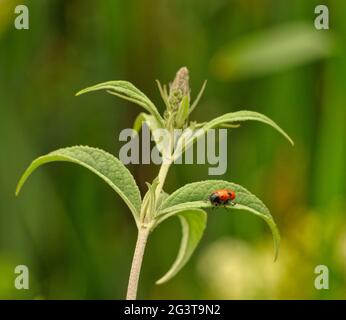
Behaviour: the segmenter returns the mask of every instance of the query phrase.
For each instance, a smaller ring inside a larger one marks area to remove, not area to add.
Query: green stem
[[[138,284],[142,263],[145,249],[147,241],[150,231],[150,220],[149,225],[147,224],[144,225],[142,221],[139,227],[137,240],[133,258],[131,268],[129,279],[126,300],[136,300]],[[161,192],[171,163],[167,164],[163,163],[161,166],[158,177],[159,177],[159,183],[155,193],[156,202]]]
[[[129,279],[126,300],[136,300],[138,284],[142,263],[145,249],[150,230],[148,227],[142,226],[139,228],[138,235],[136,245],[133,258]]]
[[[161,166],[158,177],[159,179],[159,183],[156,189],[155,196],[156,200],[157,200],[161,192],[166,179],[167,174],[170,167],[171,163],[163,163]]]

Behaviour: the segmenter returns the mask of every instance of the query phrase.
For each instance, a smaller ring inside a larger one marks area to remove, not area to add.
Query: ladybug
[[[235,191],[228,189],[221,189],[213,192],[209,197],[209,201],[210,201],[212,205],[216,206],[223,205],[235,205],[235,202],[233,202],[236,196]]]

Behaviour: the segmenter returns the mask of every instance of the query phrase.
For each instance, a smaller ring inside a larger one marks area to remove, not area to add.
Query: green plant
[[[103,179],[125,201],[133,216],[138,229],[138,235],[128,284],[127,299],[136,299],[138,283],[143,256],[147,240],[150,233],[165,220],[173,216],[177,216],[181,222],[182,230],[182,238],[178,255],[170,270],[158,280],[156,284],[161,284],[172,278],[186,263],[192,254],[201,238],[205,228],[208,214],[201,208],[209,208],[213,205],[206,200],[214,190],[224,188],[232,189],[237,193],[236,205],[226,208],[233,209],[247,210],[260,217],[269,225],[273,235],[276,260],[278,252],[280,237],[275,223],[267,207],[255,196],[241,186],[233,183],[221,180],[210,180],[191,183],[186,185],[169,195],[162,190],[170,167],[174,161],[190,146],[210,129],[220,127],[235,127],[240,122],[248,120],[256,120],[270,125],[282,134],[293,144],[288,135],[270,119],[263,115],[252,111],[240,111],[225,114],[208,122],[202,123],[190,122],[188,118],[197,105],[204,91],[205,83],[193,103],[190,102],[189,74],[186,67],[179,70],[169,89],[157,82],[161,95],[166,107],[165,113],[162,117],[156,107],[147,96],[130,83],[125,81],[112,81],[96,85],[80,91],[77,95],[99,90],[105,90],[109,93],[130,101],[144,108],[148,112],[139,114],[133,126],[137,131],[145,120],[152,131],[159,128],[166,129],[170,134],[169,143],[163,146],[158,139],[156,141],[158,148],[167,161],[162,164],[158,174],[151,184],[147,183],[148,190],[142,199],[135,180],[127,168],[114,156],[102,150],[86,146],[76,146],[57,150],[35,159],[25,171],[18,184],[16,191],[17,196],[27,179],[35,169],[43,164],[55,161],[65,161],[75,163],[87,168]],[[204,129],[196,131],[192,136],[186,137],[183,132],[177,140],[173,140],[173,131],[178,128]],[[174,145],[182,144],[186,140],[183,148],[177,153]]]

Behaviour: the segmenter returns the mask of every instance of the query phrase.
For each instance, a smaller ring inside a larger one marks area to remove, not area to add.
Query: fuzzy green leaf
[[[152,215],[155,211],[156,207],[156,190],[158,186],[159,182],[159,181],[158,177],[153,180],[152,184],[146,182],[148,189],[147,193],[144,195],[142,205],[141,207],[140,220],[141,223],[146,221],[145,220],[148,218],[148,214]],[[148,219],[151,220],[151,215]]]
[[[210,121],[205,123],[202,127],[197,130],[191,135],[188,131],[183,132],[178,141],[174,158],[177,159],[181,155],[181,151],[184,152],[196,142],[201,136],[205,135],[207,131],[213,128],[228,126],[234,123],[236,124],[240,122],[251,120],[261,122],[269,125],[275,129],[280,133],[294,146],[293,140],[289,137],[287,133],[280,128],[275,122],[266,116],[260,113],[252,111],[244,110],[225,114]]]
[[[147,96],[132,84],[129,82],[121,80],[116,81],[110,81],[98,84],[84,89],[78,92],[76,96],[89,92],[101,90],[105,90],[109,93],[132,102],[142,107],[156,118],[157,121],[163,126],[163,120],[156,107]]]
[[[161,206],[161,205],[165,199],[168,199],[166,198],[170,195],[169,194],[162,190],[157,200],[157,208],[158,210]]]
[[[159,223],[180,211],[196,208],[209,208],[213,207],[208,198],[213,191],[220,189],[230,189],[236,192],[235,206],[225,206],[229,209],[237,209],[249,211],[262,218],[269,226],[272,232],[274,242],[275,258],[277,258],[280,240],[279,232],[275,223],[267,207],[261,201],[242,186],[229,182],[221,180],[208,180],[189,184],[188,184],[177,190],[168,197],[162,204],[156,217],[157,225]]]
[[[48,154],[35,159],[26,170],[19,181],[16,190],[16,195],[18,195],[23,185],[32,172],[40,166],[47,163],[58,161],[64,161],[78,164],[90,170],[101,178],[112,188],[116,191],[129,207],[137,223],[138,223],[141,204],[141,196],[137,185],[130,171],[114,156],[100,149],[84,146],[76,146],[72,147],[59,149]]]
[[[205,211],[200,209],[192,209],[180,211],[175,213],[178,217],[181,223],[182,231],[182,237],[178,254],[176,259],[169,271],[155,283],[157,284],[162,284],[166,282],[176,275],[183,267],[187,262],[193,253],[199,242],[203,234],[204,230],[206,226],[207,219],[207,215]]]
[[[139,113],[135,120],[133,124],[133,128],[138,134],[142,128],[143,122],[147,122],[149,127],[150,127],[152,117],[153,118],[154,118],[153,116],[142,112],[140,113]]]
[[[186,96],[184,96],[180,104],[179,108],[177,112],[176,119],[176,124],[178,128],[182,128],[185,123],[189,115],[189,98],[186,94]]]
[[[257,121],[267,124],[271,126],[284,136],[293,146],[294,144],[293,140],[289,137],[287,133],[280,128],[275,122],[266,116],[260,113],[252,111],[244,110],[225,114],[210,121],[206,123],[203,129],[207,131],[212,128],[215,128],[221,125],[225,124],[236,123],[250,120]]]
[[[164,144],[160,139],[161,139],[158,133],[157,129],[162,129],[159,122],[156,119],[153,115],[148,114],[144,113],[140,113],[136,118],[133,125],[133,128],[138,134],[142,127],[144,121],[152,132],[152,136],[155,142],[156,146],[161,153],[162,154],[164,154],[164,149],[165,145]]]

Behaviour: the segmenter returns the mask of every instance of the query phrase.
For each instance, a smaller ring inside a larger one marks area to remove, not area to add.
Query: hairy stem
[[[156,193],[155,194],[157,200],[161,192],[166,179],[167,174],[170,167],[171,163],[163,163],[161,166],[158,177],[159,179],[159,183],[156,189]]]
[[[144,253],[146,245],[150,230],[148,227],[141,226],[139,229],[138,234],[136,245],[133,258],[132,263],[129,279],[126,300],[136,300],[138,284],[143,258]]]
[[[126,300],[136,300],[138,284],[142,263],[145,249],[147,241],[150,231],[150,226],[146,225],[141,225],[138,230],[138,235],[136,245],[132,262],[130,274],[129,279]],[[167,164],[163,163],[161,166],[158,177],[159,177],[159,184],[156,190],[156,202],[162,190],[169,168],[171,164]]]

